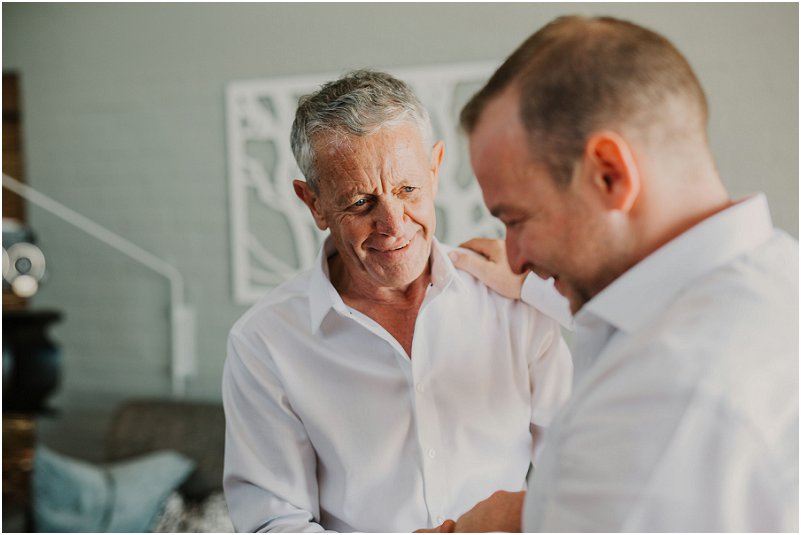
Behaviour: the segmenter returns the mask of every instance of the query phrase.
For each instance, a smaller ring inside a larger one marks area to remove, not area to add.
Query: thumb
[[[463,261],[463,254],[456,251],[452,251],[448,253],[448,255],[453,264],[458,268],[460,268]]]
[[[443,533],[453,533],[455,529],[456,525],[456,522],[450,519],[447,519],[439,528],[440,532]]]
[[[472,275],[480,280],[486,281],[493,269],[492,262],[476,253],[463,251],[452,251],[448,253],[455,267]]]
[[[455,267],[464,271],[474,274],[476,257],[475,255],[467,253],[455,251],[450,251],[448,255]]]

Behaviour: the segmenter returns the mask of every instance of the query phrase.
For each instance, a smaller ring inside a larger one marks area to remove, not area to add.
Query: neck
[[[642,243],[642,258],[706,219],[733,205],[724,187],[711,160],[707,160],[705,165],[697,166],[693,169],[684,169],[672,176],[664,177],[655,182],[649,194],[642,215],[645,222]]]
[[[431,278],[430,271],[430,261],[422,274],[409,284],[401,288],[373,286],[367,286],[350,276],[338,254],[327,259],[332,283],[346,304],[371,318],[386,329],[400,344],[410,359],[412,354],[412,344],[417,316]]]

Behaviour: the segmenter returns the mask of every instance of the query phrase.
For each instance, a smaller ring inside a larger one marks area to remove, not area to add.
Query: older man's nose
[[[386,201],[382,200],[378,204],[375,211],[375,220],[376,228],[380,233],[394,236],[398,236],[402,233],[404,218],[404,208],[403,203],[393,200]]]

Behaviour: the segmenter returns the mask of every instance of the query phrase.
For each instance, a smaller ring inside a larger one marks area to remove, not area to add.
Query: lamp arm
[[[195,350],[195,318],[194,309],[185,303],[184,292],[184,279],[178,269],[124,238],[29,186],[3,173],[2,186],[70,224],[168,279],[170,287],[170,314],[172,361],[171,371],[173,395],[183,398],[186,388],[186,379],[196,373]]]

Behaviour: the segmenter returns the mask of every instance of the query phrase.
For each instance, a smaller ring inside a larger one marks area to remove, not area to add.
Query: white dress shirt
[[[568,300],[560,294],[555,288],[553,278],[544,280],[532,272],[525,278],[521,290],[521,300],[533,306],[550,317],[557,320],[564,327],[571,330],[574,328],[572,316]]]
[[[312,269],[269,293],[237,322],[231,331],[223,381],[223,398],[227,422],[224,485],[231,517],[238,531],[335,531],[404,532],[441,523],[445,518],[456,518],[496,490],[523,490],[533,451],[530,423],[544,427],[569,395],[573,366],[557,322],[527,305],[500,297],[467,273],[456,270],[446,254],[450,249],[435,242],[432,248],[432,280],[416,320],[411,360],[399,343],[378,323],[343,302],[328,278],[327,256],[333,251],[329,240]]]
[[[542,455],[525,501],[523,526],[526,531],[676,532],[741,531],[798,531],[799,409],[798,379],[799,329],[798,242],[772,226],[766,200],[758,194],[698,224],[641,261],[585,305],[576,316],[574,393],[546,431]]]

